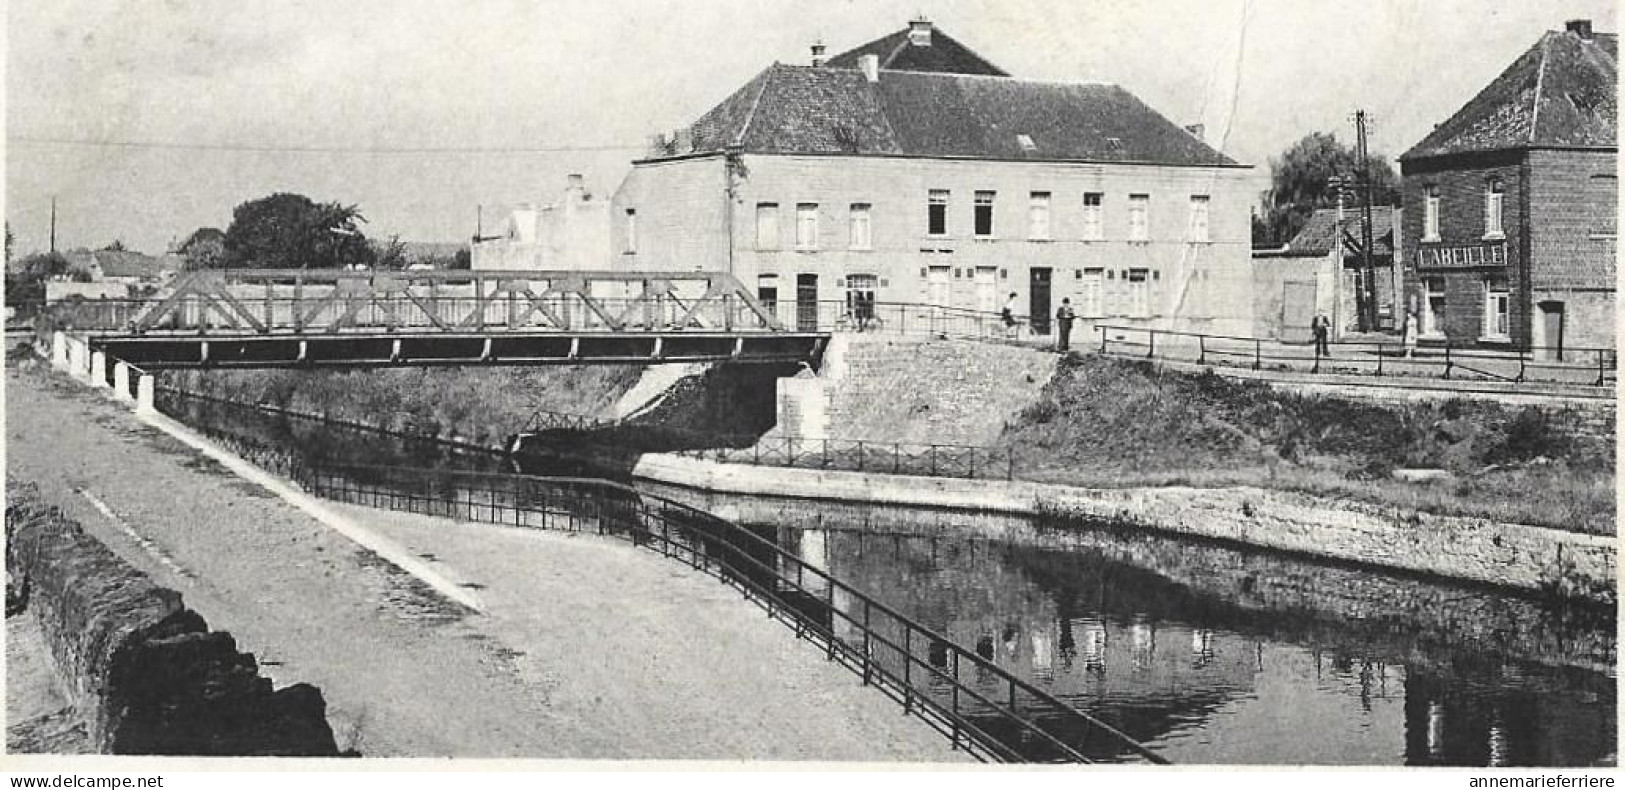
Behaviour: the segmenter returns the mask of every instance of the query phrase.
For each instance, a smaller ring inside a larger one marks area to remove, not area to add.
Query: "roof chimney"
[[[932,31],[933,27],[931,21],[922,15],[909,22],[908,40],[911,45],[925,47],[931,46]]]
[[[864,54],[859,57],[859,65],[867,80],[872,83],[878,81],[879,63],[879,59],[878,55],[872,54]]]
[[[824,58],[826,47],[820,39],[811,45],[811,65],[814,67],[819,67],[824,65]]]
[[[1589,40],[1593,39],[1593,33],[1591,20],[1587,19],[1570,20],[1566,24],[1566,30],[1577,35],[1580,39]]]

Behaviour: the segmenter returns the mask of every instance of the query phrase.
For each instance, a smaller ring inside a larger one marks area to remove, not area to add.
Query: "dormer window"
[[[910,21],[909,26],[908,39],[911,46],[928,47],[932,45],[932,34],[933,24],[923,16]]]
[[[1022,151],[1030,153],[1036,151],[1036,145],[1032,137],[1026,134],[1018,134],[1016,138],[1018,145]]]

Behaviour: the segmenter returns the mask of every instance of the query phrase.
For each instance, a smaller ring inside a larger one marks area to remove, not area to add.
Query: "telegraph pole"
[[[56,230],[57,208],[57,198],[53,195],[51,199],[50,227],[49,236],[49,249],[51,253],[56,253]]]
[[[1361,246],[1361,283],[1359,297],[1359,323],[1362,332],[1376,331],[1377,327],[1378,312],[1375,285],[1375,269],[1373,257],[1373,225],[1372,186],[1368,155],[1368,119],[1365,110],[1356,110],[1355,117],[1360,187],[1362,192],[1363,223]]]

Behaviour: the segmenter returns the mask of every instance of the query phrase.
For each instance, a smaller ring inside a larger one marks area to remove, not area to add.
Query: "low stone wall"
[[[1249,487],[1089,489],[1031,482],[948,479],[722,464],[673,456],[649,455],[633,469],[636,477],[721,492],[895,505],[1054,516],[1175,533],[1333,559],[1609,603],[1615,600],[1616,559],[1614,538],[1470,518],[1394,512],[1361,503]]]
[[[303,683],[273,691],[271,680],[260,677],[254,656],[238,652],[231,634],[209,630],[203,618],[183,605],[179,592],[160,587],[56,510],[40,501],[32,486],[8,478],[6,511],[7,613],[35,617],[75,709],[85,718],[93,749],[101,753],[227,756],[339,756],[319,689]]]

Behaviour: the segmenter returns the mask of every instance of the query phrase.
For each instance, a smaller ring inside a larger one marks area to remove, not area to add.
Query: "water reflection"
[[[729,515],[815,568],[829,571],[1013,675],[1124,730],[1177,762],[1454,765],[1589,765],[1616,760],[1613,611],[1552,611],[1502,592],[1460,588],[1154,536],[1070,530],[1058,536],[1025,524],[999,524],[1010,541],[991,541],[937,527],[919,529],[899,513],[814,503],[754,520],[745,504],[708,500],[694,504]],[[504,462],[438,447],[191,401],[164,405],[187,422],[226,428],[316,460],[498,471]],[[852,644],[863,642],[861,609],[853,597],[764,549],[752,555],[767,568],[744,570]],[[448,477],[422,480],[407,493],[443,501],[445,515],[466,517],[502,504],[480,499]],[[973,682],[989,698],[1002,693],[990,672],[961,668],[945,644],[916,642],[908,648],[937,670]],[[914,681],[920,691],[948,695],[948,685],[931,675]],[[870,646],[875,660],[896,668],[901,656]],[[1110,744],[1099,744],[1095,757],[1115,757]],[[504,501],[528,496],[516,489]]]
[[[1372,608],[1390,639],[1374,637],[1364,625],[1341,627],[1335,619],[1248,609],[1106,556],[982,541],[776,527],[783,546],[813,547],[830,570],[1044,691],[1108,720],[1178,762],[1457,765],[1581,765],[1614,761],[1614,680],[1600,671],[1484,657],[1472,648],[1412,641],[1406,632],[1416,626]],[[937,650],[926,657],[939,666],[944,656]]]

